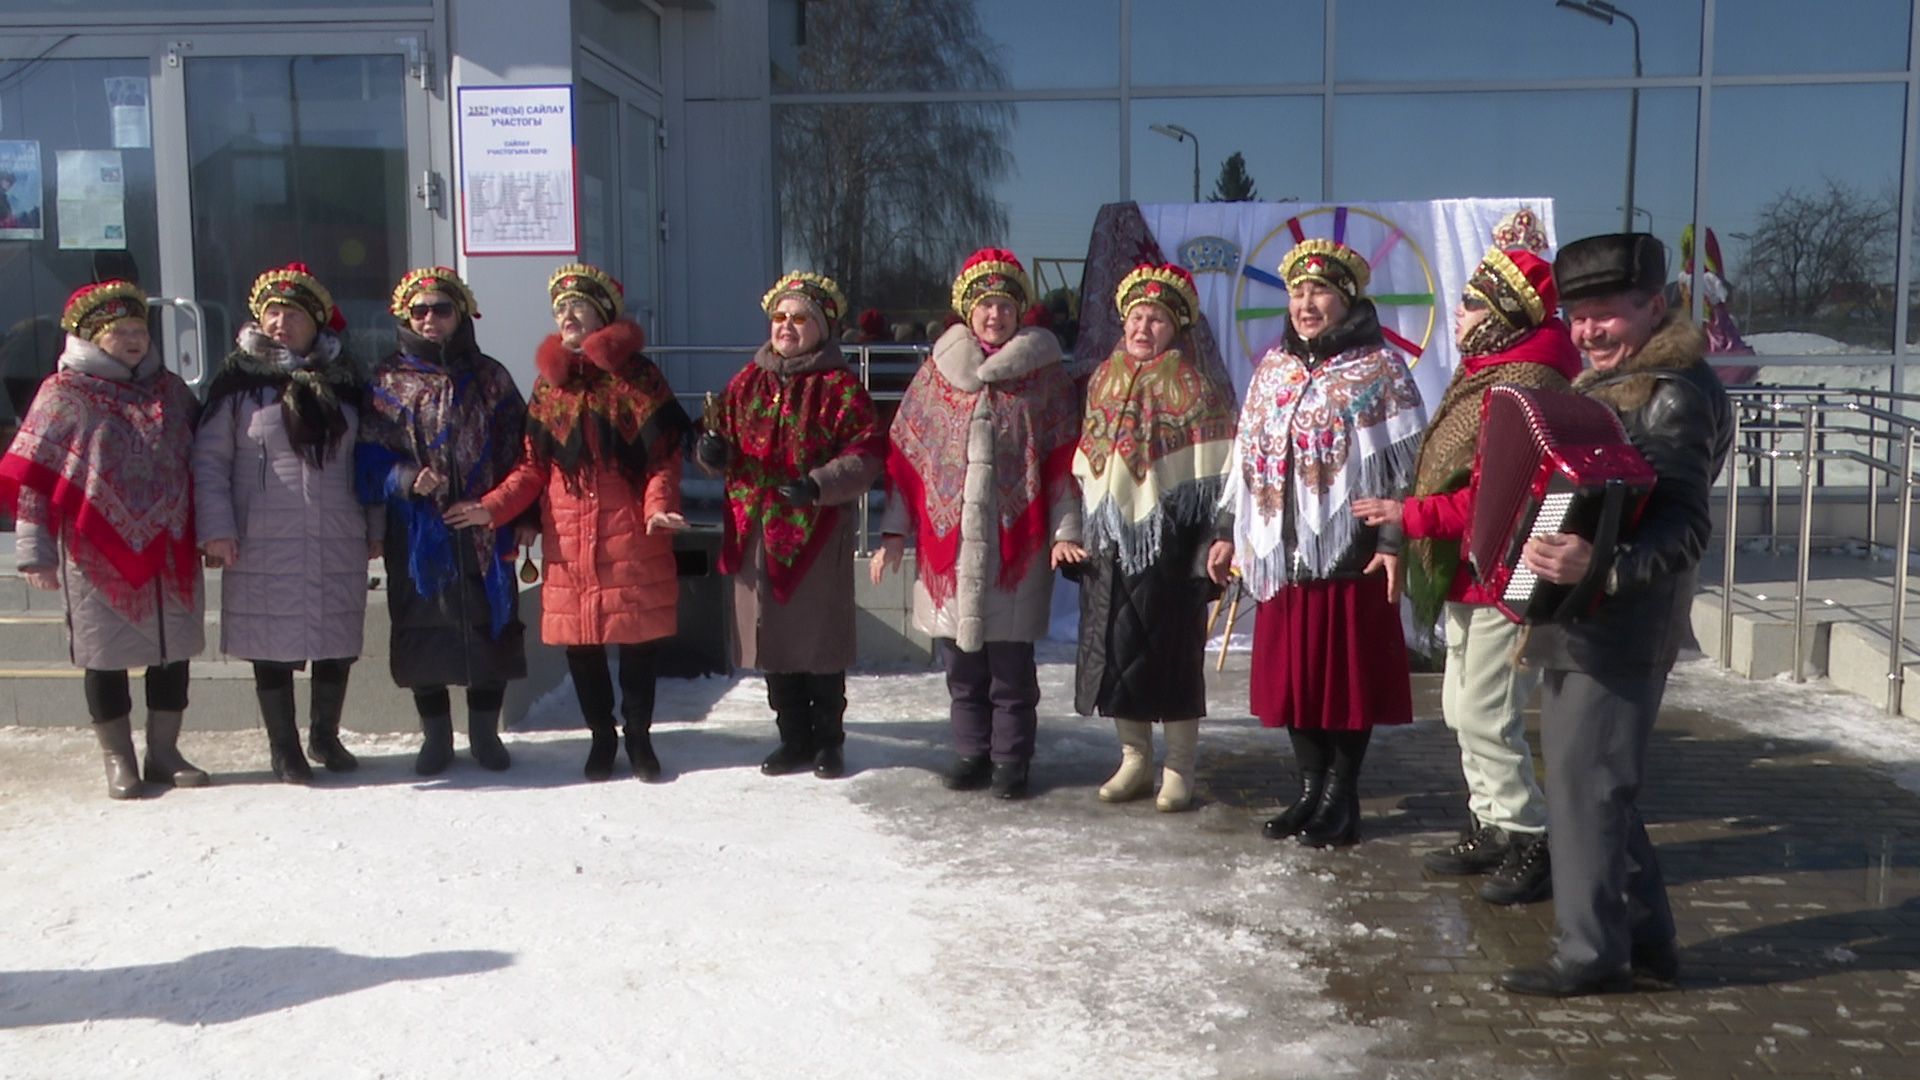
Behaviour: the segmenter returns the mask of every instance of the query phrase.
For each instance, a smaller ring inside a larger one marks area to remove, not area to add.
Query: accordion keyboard
[[[1568,517],[1576,496],[1574,491],[1551,492],[1543,497],[1527,534],[1528,538],[1565,531]],[[1509,604],[1523,605],[1530,600],[1539,581],[1536,574],[1522,561],[1516,561],[1501,598]]]

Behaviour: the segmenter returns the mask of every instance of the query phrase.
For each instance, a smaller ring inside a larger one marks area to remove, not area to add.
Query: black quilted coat
[[[1078,713],[1144,721],[1201,719],[1205,714],[1206,607],[1217,591],[1204,575],[1204,551],[1215,535],[1211,521],[1177,525],[1164,523],[1160,555],[1145,571],[1130,576],[1123,574],[1116,551],[1092,552],[1077,574],[1080,586],[1080,647],[1076,676],[1075,707]]]

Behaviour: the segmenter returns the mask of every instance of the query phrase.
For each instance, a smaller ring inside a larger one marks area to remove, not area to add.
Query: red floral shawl
[[[838,524],[841,506],[792,506],[779,500],[775,489],[849,453],[881,459],[886,445],[871,399],[855,374],[848,369],[837,344],[830,342],[817,353],[783,358],[766,344],[730,382],[707,423],[735,448],[725,475],[726,515],[719,570],[730,575],[741,567],[747,539],[760,531],[769,581],[775,601],[785,604]]]
[[[1028,327],[989,357],[966,325],[955,325],[938,342],[933,358],[915,374],[892,426],[887,475],[894,497],[905,499],[916,523],[919,573],[932,601],[940,605],[955,593],[971,420],[983,394],[987,397],[992,418],[992,453],[999,538],[998,586],[1010,590],[1019,584],[1033,556],[1048,541],[1048,510],[1068,476],[1081,425],[1074,384],[1062,365],[1057,339],[1048,331]]]
[[[566,349],[558,334],[548,336],[536,350],[537,379],[527,414],[527,447],[535,461],[558,468],[568,486],[577,486],[581,472],[597,461],[609,461],[633,482],[644,484],[650,458],[671,454],[689,432],[692,423],[656,365],[643,354],[644,333],[636,323],[620,319],[586,337],[578,354]]]
[[[0,505],[17,514],[21,501],[44,500],[50,531],[66,534],[69,551],[80,571],[116,611],[138,621],[154,609],[153,583],[160,580],[183,607],[194,603],[199,573],[190,479],[193,429],[198,403],[186,384],[151,355],[128,380],[87,373],[117,363],[90,344],[71,338],[60,369],[44,381],[8,452],[0,460]],[[97,353],[75,364],[76,350]]]

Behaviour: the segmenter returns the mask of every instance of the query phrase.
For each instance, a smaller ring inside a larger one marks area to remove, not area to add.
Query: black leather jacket
[[[1646,347],[1611,373],[1588,372],[1575,383],[1574,391],[1603,400],[1616,409],[1630,439],[1652,465],[1658,478],[1641,516],[1608,562],[1596,566],[1594,572],[1605,576],[1604,597],[1590,617],[1533,627],[1524,653],[1529,665],[1593,673],[1670,668],[1682,643],[1690,639],[1690,610],[1697,588],[1697,567],[1711,533],[1710,498],[1732,444],[1732,406],[1718,377],[1703,360],[1704,335],[1675,314],[1659,327]]]

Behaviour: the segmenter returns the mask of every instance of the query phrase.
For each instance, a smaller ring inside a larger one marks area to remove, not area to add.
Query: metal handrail
[[[1732,667],[1733,604],[1739,536],[1740,458],[1768,463],[1770,551],[1778,551],[1778,461],[1796,462],[1801,473],[1794,607],[1793,680],[1805,682],[1806,606],[1811,567],[1812,511],[1816,462],[1844,460],[1867,468],[1870,478],[1895,477],[1900,487],[1898,540],[1894,551],[1895,567],[1885,706],[1888,715],[1900,714],[1904,678],[1905,620],[1912,522],[1915,444],[1920,441],[1920,420],[1866,402],[1920,402],[1920,395],[1866,389],[1756,386],[1727,388],[1733,403],[1732,452],[1728,455],[1720,635],[1720,667]],[[1826,449],[1824,439],[1831,434],[1859,438],[1872,447],[1899,442],[1898,462],[1856,450]],[[1877,537],[1878,483],[1869,481],[1869,557]],[[1827,422],[1836,415],[1866,417],[1867,429]],[[1782,449],[1780,439],[1798,435],[1798,449]],[[1766,442],[1747,445],[1746,435],[1764,435]],[[1753,423],[1747,423],[1747,412],[1756,414]]]
[[[872,389],[873,363],[876,356],[912,357],[916,367],[931,355],[931,344],[890,342],[844,343],[840,346],[843,353],[853,354],[861,383],[875,402],[898,402],[904,399],[904,391]],[[751,357],[761,346],[679,345],[649,344],[645,351],[652,356],[706,356]],[[858,500],[856,556],[863,558],[871,554],[870,535],[871,499],[869,495]],[[692,403],[691,413],[698,416],[706,391],[676,391],[675,395],[683,404]]]

